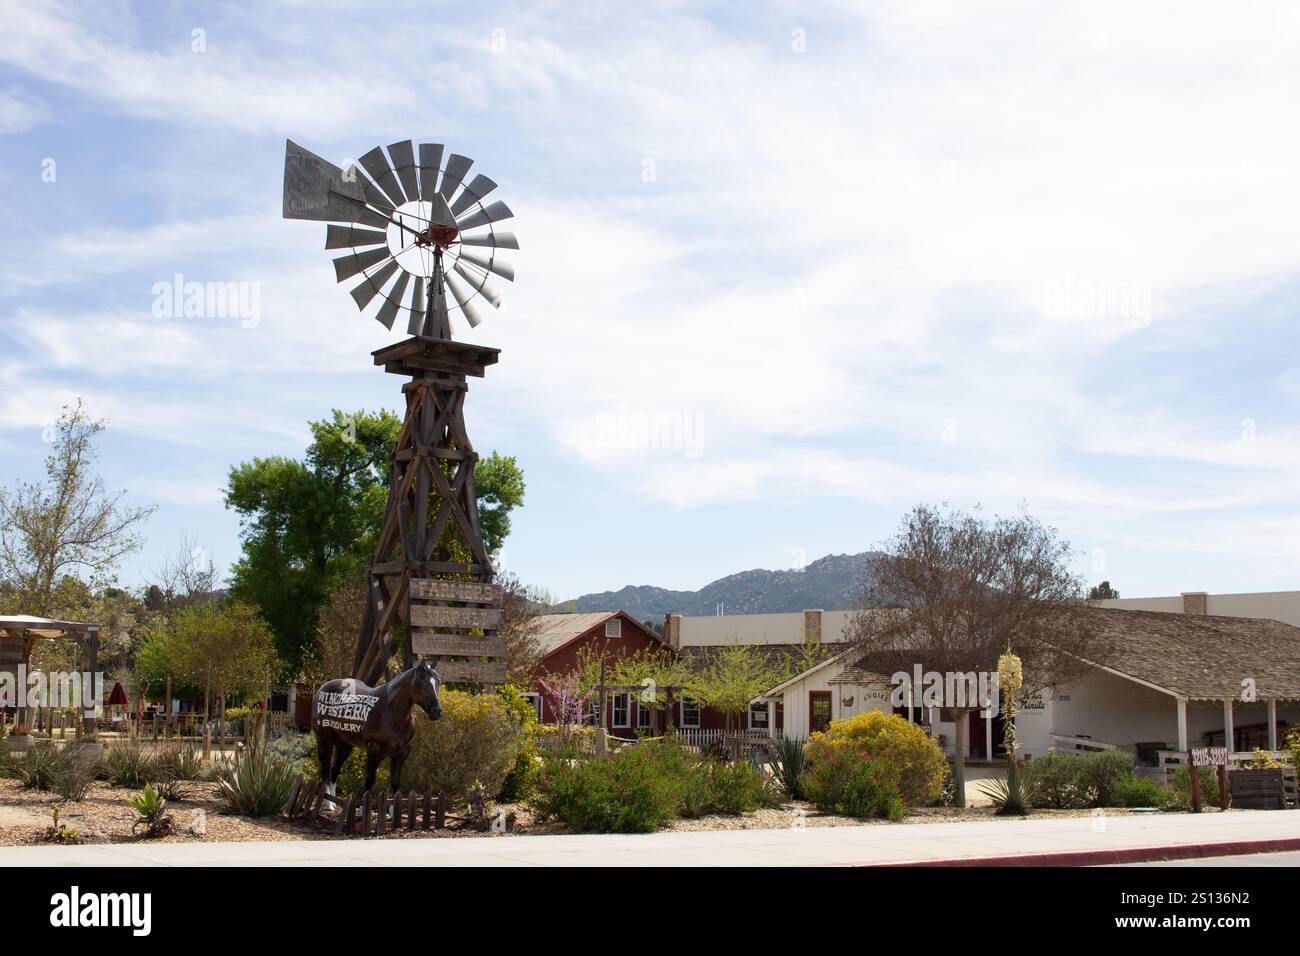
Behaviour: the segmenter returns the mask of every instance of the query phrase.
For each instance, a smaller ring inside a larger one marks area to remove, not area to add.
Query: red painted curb
[[[1300,838],[1281,838],[1269,840],[1221,842],[1202,844],[1184,844],[1104,850],[1092,850],[919,861],[854,864],[861,867],[1042,867],[1087,866],[1201,858],[1292,851],[1300,851]]]

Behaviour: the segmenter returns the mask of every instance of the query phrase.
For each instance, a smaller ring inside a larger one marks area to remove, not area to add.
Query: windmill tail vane
[[[502,200],[487,201],[498,185],[482,173],[468,179],[474,161],[457,153],[444,156],[444,145],[404,141],[374,148],[344,170],[291,141],[286,141],[283,201],[283,218],[328,222],[325,249],[348,251],[333,260],[337,283],[358,280],[349,291],[362,313],[378,302],[375,318],[391,330],[400,314],[406,317],[408,335],[450,340],[453,318],[461,317],[473,328],[481,323],[483,301],[498,309],[503,297],[489,281],[492,275],[513,282],[514,267],[498,258],[499,251],[520,248],[514,234],[498,230],[498,225],[514,215]]]

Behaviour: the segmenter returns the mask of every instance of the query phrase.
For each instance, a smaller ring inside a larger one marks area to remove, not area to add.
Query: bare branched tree
[[[885,676],[915,668],[947,674],[996,673],[999,655],[1011,647],[1023,660],[1026,693],[1065,683],[1081,671],[1084,660],[1102,661],[1110,652],[1086,611],[1083,580],[1070,570],[1071,548],[1057,533],[1026,514],[989,519],[955,509],[918,505],[905,516],[896,535],[886,543],[864,579],[865,607],[854,616],[848,630],[862,666]],[[959,806],[964,806],[964,760],[969,716],[978,706],[952,707],[956,727],[955,792]]]
[[[538,675],[536,671],[544,651],[538,633],[540,625],[539,616],[544,611],[550,596],[527,587],[512,572],[501,572],[496,581],[502,585],[504,618],[501,632],[506,641],[507,680],[517,686],[528,690]]]
[[[83,579],[93,586],[108,582],[119,559],[140,547],[139,527],[155,508],[124,506],[124,492],[109,492],[95,469],[95,440],[105,423],[91,418],[80,401],[64,409],[53,430],[53,447],[46,460],[46,476],[40,481],[20,484],[14,490],[0,490],[0,585],[20,611],[44,617],[60,612],[60,589],[68,579]]]

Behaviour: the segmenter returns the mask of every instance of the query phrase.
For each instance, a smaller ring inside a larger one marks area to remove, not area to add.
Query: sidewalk
[[[767,830],[744,830],[615,835],[512,836],[473,838],[147,844],[0,848],[0,864],[11,866],[309,866],[718,866],[891,865],[945,861],[968,865],[981,859],[1017,857],[1022,864],[1116,862],[1182,853],[1189,856],[1256,852],[1266,847],[1252,844],[1272,840],[1272,849],[1300,849],[1300,812],[1233,811],[1229,813],[1069,818]],[[1081,854],[1088,857],[1054,858],[1043,854]]]

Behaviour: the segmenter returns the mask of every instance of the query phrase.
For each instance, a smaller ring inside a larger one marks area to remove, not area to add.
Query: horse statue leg
[[[329,796],[333,797],[336,775],[331,776],[332,752],[334,748],[329,739],[329,734],[318,731],[317,736],[317,754],[320,772],[320,778]]]
[[[352,750],[352,746],[340,740],[335,745],[331,771],[326,788],[330,798],[336,797],[337,783],[344,765]]]
[[[390,765],[390,777],[393,794],[400,792],[400,780],[403,767],[406,760],[409,754],[409,747],[403,750],[395,752],[389,757]]]
[[[372,743],[367,745],[367,752],[365,786],[365,791],[373,791],[378,767],[384,756],[377,746]]]

